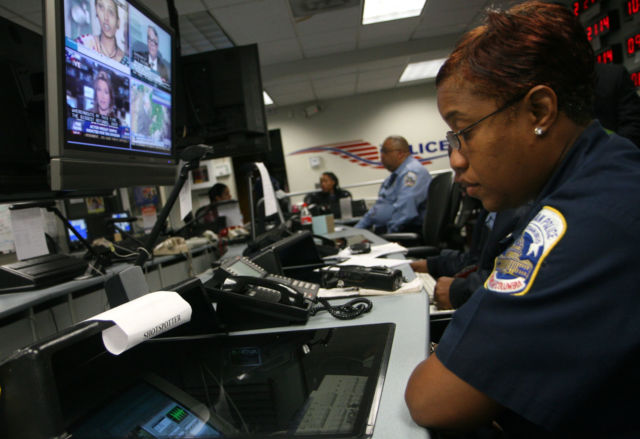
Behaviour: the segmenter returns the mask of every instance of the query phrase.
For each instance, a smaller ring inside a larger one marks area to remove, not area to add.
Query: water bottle
[[[301,209],[300,218],[300,222],[303,229],[311,229],[312,225],[312,217],[310,212],[306,203],[303,203]]]

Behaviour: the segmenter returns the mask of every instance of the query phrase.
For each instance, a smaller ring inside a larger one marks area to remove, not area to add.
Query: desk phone
[[[272,288],[279,284],[288,287],[288,291],[293,290],[295,295],[301,295],[304,299],[315,302],[319,288],[319,284],[302,281],[284,276],[269,273],[261,267],[245,257],[235,257],[222,262],[219,268],[235,278],[241,278],[248,277],[255,283],[258,288]],[[261,282],[255,281],[255,278],[266,280],[266,282]]]
[[[307,321],[312,302],[316,301],[319,285],[279,275],[271,274],[245,257],[238,256],[224,260],[214,272],[212,279],[204,284],[215,300],[222,303],[231,303],[236,306],[282,319],[296,321]]]

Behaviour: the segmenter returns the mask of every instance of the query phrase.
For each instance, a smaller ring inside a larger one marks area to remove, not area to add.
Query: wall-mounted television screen
[[[68,190],[130,186],[140,184],[173,184],[176,176],[172,131],[175,51],[173,31],[142,5],[132,0],[53,0],[44,2],[47,115],[47,131],[50,159],[51,190]]]

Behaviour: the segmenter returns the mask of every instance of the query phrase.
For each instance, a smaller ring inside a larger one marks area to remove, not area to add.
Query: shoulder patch
[[[485,288],[493,292],[517,295],[523,295],[528,292],[535,279],[541,265],[548,254],[563,237],[567,227],[564,216],[557,210],[549,206],[544,206],[526,227],[520,237],[504,252],[496,258],[494,269],[489,277],[485,282]]]
[[[405,176],[403,182],[404,186],[411,187],[415,185],[417,181],[417,176],[415,172],[409,171]]]

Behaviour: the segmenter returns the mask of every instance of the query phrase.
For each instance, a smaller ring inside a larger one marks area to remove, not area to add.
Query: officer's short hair
[[[408,153],[410,152],[410,148],[408,142],[403,136],[396,135],[392,135],[387,137],[387,140],[391,140],[393,143],[395,148],[404,152]]]

